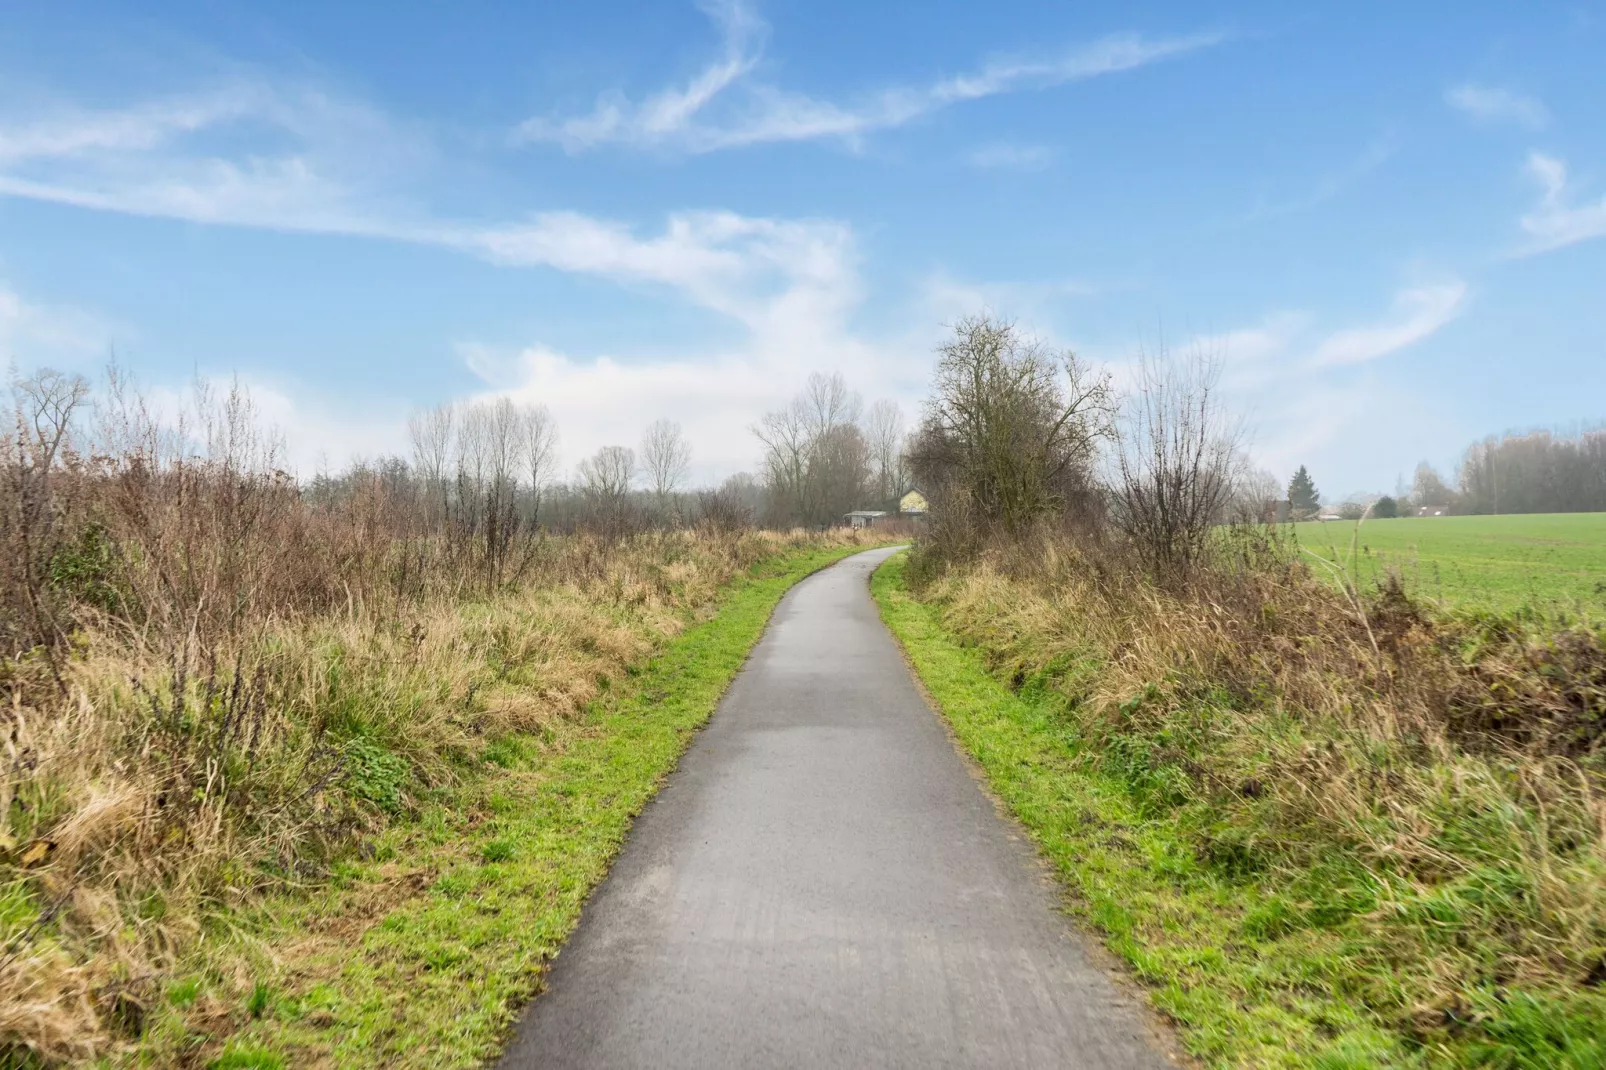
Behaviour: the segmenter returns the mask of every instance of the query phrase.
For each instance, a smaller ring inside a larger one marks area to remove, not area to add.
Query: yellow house
[[[917,491],[911,490],[900,499],[898,512],[908,514],[922,514],[928,511],[928,501]]]

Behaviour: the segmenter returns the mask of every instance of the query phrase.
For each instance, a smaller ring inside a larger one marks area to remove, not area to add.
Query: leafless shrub
[[[1208,550],[1212,528],[1226,518],[1233,495],[1242,435],[1239,425],[1224,413],[1217,395],[1218,369],[1203,353],[1184,360],[1171,360],[1163,354],[1140,361],[1137,387],[1128,401],[1114,456],[1113,520],[1143,565],[1155,576],[1186,575]]]
[[[1580,998],[1595,1013],[1606,904],[1601,882],[1606,846],[1606,640],[1596,628],[1520,615],[1441,615],[1414,603],[1395,582],[1363,595],[1360,611],[1268,528],[1223,531],[1227,552],[1202,555],[1186,577],[1109,567],[1079,539],[1050,538],[993,547],[977,561],[932,577],[921,596],[1006,679],[1031,679],[1041,695],[1059,695],[1082,761],[1101,763],[1143,801],[1147,818],[1164,822],[1190,843],[1204,867],[1220,859],[1238,881],[1245,856],[1266,893],[1341,879],[1354,889],[1379,890],[1385,906],[1311,929],[1352,949],[1347,965],[1368,1012],[1413,1036],[1425,1021],[1473,1034],[1482,1024],[1451,1017],[1489,984],[1489,963],[1499,963],[1506,989]],[[1477,910],[1421,911],[1404,905],[1442,902],[1447,888],[1487,888],[1489,872],[1502,872],[1505,883],[1478,898]],[[1379,961],[1387,963],[1389,985],[1371,986]],[[1302,1012],[1291,985],[1288,1012]]]
[[[698,496],[699,524],[720,531],[734,531],[752,527],[768,508],[767,488],[750,473],[741,472],[730,476],[716,489],[700,492]]]
[[[733,532],[752,527],[753,514],[739,490],[727,485],[719,488],[698,492],[698,526],[716,532]]]

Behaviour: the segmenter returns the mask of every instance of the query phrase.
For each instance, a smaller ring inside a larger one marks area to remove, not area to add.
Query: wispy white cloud
[[[1282,217],[1310,210],[1333,200],[1390,160],[1397,151],[1397,140],[1393,134],[1387,134],[1372,142],[1346,164],[1321,177],[1303,193],[1282,199],[1259,197],[1243,222],[1253,222]]]
[[[1044,145],[1023,145],[1007,143],[998,143],[979,147],[972,151],[967,158],[971,165],[982,169],[1019,170],[1033,170],[1043,168],[1054,159],[1054,149]]]
[[[245,94],[236,88],[200,97],[150,102],[126,109],[95,112],[70,109],[48,117],[0,128],[0,166],[8,167],[31,161],[84,156],[93,153],[137,151],[155,148],[176,135],[194,132],[247,113],[252,107]]]
[[[840,313],[817,316],[803,303],[779,300],[764,320],[741,340],[712,350],[684,350],[650,355],[564,353],[539,342],[510,346],[466,341],[457,347],[459,357],[486,382],[484,391],[474,396],[502,396],[549,405],[561,429],[564,464],[569,466],[606,444],[634,445],[648,422],[665,417],[681,422],[693,449],[693,478],[707,483],[755,465],[759,452],[751,428],[763,412],[784,405],[813,371],[842,371],[851,386],[869,398],[891,397],[913,413],[929,371],[932,338],[921,336],[874,336],[857,329]]]
[[[1466,306],[1468,286],[1458,279],[1404,287],[1394,295],[1391,312],[1379,322],[1327,328],[1313,312],[1286,310],[1269,314],[1253,325],[1185,339],[1182,351],[1203,353],[1221,362],[1223,390],[1234,409],[1247,415],[1251,432],[1250,451],[1258,464],[1286,477],[1298,465],[1341,450],[1345,465],[1354,473],[1388,471],[1397,463],[1401,440],[1411,439],[1406,456],[1424,455],[1417,439],[1430,438],[1448,418],[1440,412],[1418,414],[1419,400],[1405,384],[1388,380],[1391,362],[1381,359],[1423,341],[1450,321]]]
[[[1527,173],[1541,186],[1541,199],[1534,209],[1522,217],[1521,226],[1533,239],[1523,253],[1544,252],[1594,238],[1606,236],[1606,194],[1597,200],[1574,204],[1569,197],[1569,179],[1565,161],[1534,151],[1529,157],[1526,166]]]
[[[590,112],[568,118],[541,116],[528,119],[515,129],[515,141],[556,143],[575,153],[606,144],[669,148],[699,153],[763,143],[835,139],[853,145],[872,132],[900,126],[947,106],[1006,93],[1044,88],[1129,70],[1218,44],[1224,35],[1211,33],[1151,40],[1135,33],[1111,35],[1046,58],[997,58],[970,72],[922,85],[887,88],[850,103],[824,101],[754,80],[765,40],[764,25],[744,4],[730,3],[709,10],[722,32],[721,54],[683,87],[660,90],[635,104],[617,91],[604,95]]]
[[[0,282],[0,365],[14,363],[20,367],[31,367],[48,364],[77,364],[89,359],[105,359],[115,337],[128,332],[116,330],[107,320],[85,310],[28,300],[4,282]]]
[[[1455,318],[1463,307],[1468,291],[1467,285],[1459,279],[1442,283],[1413,287],[1400,291],[1395,297],[1393,317],[1382,323],[1341,330],[1329,335],[1316,349],[1311,362],[1317,366],[1366,363],[1402,350],[1429,337]]]
[[[746,337],[719,355],[697,353],[638,361],[625,356],[564,356],[535,342],[526,347],[467,346],[458,354],[494,379],[486,388],[530,397],[549,395],[575,446],[617,440],[642,412],[681,419],[704,458],[729,467],[750,464],[753,447],[745,427],[769,404],[778,403],[821,363],[856,371],[857,386],[874,392],[898,377],[897,344],[867,340],[849,325],[863,295],[855,236],[850,226],[833,220],[765,218],[724,211],[675,211],[651,228],[569,211],[547,211],[510,219],[480,221],[434,215],[404,195],[405,181],[391,178],[389,163],[407,149],[405,132],[389,131],[382,118],[312,93],[226,89],[151,106],[99,112],[64,110],[50,120],[9,121],[0,103],[0,195],[69,204],[95,210],[211,224],[370,237],[440,248],[514,268],[543,268],[665,290],[740,324]],[[323,454],[337,466],[352,455],[396,448],[401,417],[388,411],[344,422],[312,393],[289,386],[252,383],[264,417],[282,428],[296,468],[307,475]],[[0,341],[40,335],[44,324],[34,310],[0,290]],[[713,81],[659,107],[667,123],[715,89]]]
[[[1070,339],[1057,335],[1052,326],[1075,318],[1066,309],[1102,293],[1107,289],[1076,278],[977,281],[960,278],[944,270],[936,270],[923,279],[916,308],[909,313],[912,320],[935,325],[948,325],[965,316],[984,312],[1014,321],[1023,330],[1061,348],[1074,348]]]
[[[1311,381],[1340,366],[1372,363],[1424,340],[1453,320],[1464,309],[1469,287],[1458,278],[1440,282],[1406,287],[1394,294],[1391,313],[1380,322],[1322,330],[1317,315],[1305,310],[1281,310],[1267,315],[1255,324],[1216,332],[1192,333],[1183,340],[1182,351],[1199,354],[1220,363],[1224,385],[1235,391],[1253,392],[1272,385]]]
[[[539,214],[530,221],[491,227],[446,227],[437,235],[441,243],[461,247],[497,262],[522,266],[549,266],[565,271],[664,284],[679,290],[703,306],[738,319],[752,327],[764,327],[779,315],[838,316],[857,296],[856,254],[851,230],[844,224],[828,221],[796,221],[748,217],[729,212],[684,212],[671,214],[661,234],[641,239],[624,225],[569,212]]]
[[[1305,337],[1314,318],[1308,312],[1286,310],[1269,314],[1256,324],[1213,333],[1197,334],[1187,341],[1187,350],[1220,363],[1224,382],[1229,388],[1243,390],[1251,389],[1287,375],[1296,343]]]
[[[538,267],[670,288],[702,306],[735,318],[755,330],[839,318],[857,297],[856,255],[852,230],[837,221],[770,219],[717,211],[672,212],[657,233],[573,212],[545,211],[522,218],[482,222],[433,216],[402,196],[388,166],[403,154],[429,156],[379,115],[322,94],[236,87],[127,110],[62,112],[51,120],[8,124],[0,111],[0,194],[104,211],[222,225],[372,237],[444,248],[509,266]],[[234,135],[245,125],[276,150],[242,152]],[[694,104],[689,95],[659,108],[668,122]]]
[[[694,122],[698,114],[723,92],[753,70],[758,63],[765,27],[747,6],[735,0],[700,5],[721,30],[722,54],[681,87],[670,87],[652,94],[635,106],[616,92],[604,96],[590,113],[559,121],[537,118],[528,119],[516,129],[515,140],[530,141],[552,140],[575,149],[615,140],[654,141],[676,135]]]
[[[604,445],[635,446],[644,428],[655,419],[667,417],[682,422],[692,447],[695,478],[711,482],[740,469],[752,467],[757,446],[749,428],[763,410],[782,405],[802,373],[762,345],[713,356],[676,356],[646,361],[604,355],[588,358],[562,353],[537,343],[509,351],[494,351],[483,345],[460,345],[459,354],[475,369],[495,368],[481,396],[501,396],[548,406],[561,430],[563,463],[566,468]]]
[[[1462,441],[1467,434],[1453,407],[1441,397],[1427,397],[1411,383],[1388,377],[1384,369],[1373,367],[1346,382],[1326,382],[1300,390],[1283,385],[1254,408],[1254,435],[1249,449],[1257,464],[1286,481],[1299,465],[1309,465],[1327,504],[1342,502],[1345,491],[1368,487],[1373,492],[1386,490],[1386,475],[1419,458],[1439,455],[1448,443]]]
[[[1511,122],[1534,129],[1544,128],[1549,122],[1549,114],[1541,100],[1504,88],[1483,86],[1467,83],[1446,89],[1445,102],[1478,122]]]
[[[67,107],[32,111],[22,118],[0,106],[0,194],[107,211],[209,223],[316,232],[388,235],[400,230],[393,175],[420,170],[432,151],[427,143],[365,106],[310,88],[285,89],[253,82],[234,82],[184,96],[101,110]]]

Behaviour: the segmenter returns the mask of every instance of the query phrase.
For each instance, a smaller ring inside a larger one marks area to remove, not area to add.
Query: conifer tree
[[[1296,515],[1307,515],[1314,514],[1318,511],[1320,503],[1319,493],[1305,466],[1301,465],[1294,475],[1288,487],[1288,495],[1291,512]]]

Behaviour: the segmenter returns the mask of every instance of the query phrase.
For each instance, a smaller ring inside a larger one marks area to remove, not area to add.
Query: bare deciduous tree
[[[499,493],[502,486],[516,479],[520,465],[522,414],[510,399],[503,397],[490,404],[490,419],[487,425],[490,478]]]
[[[1419,506],[1450,507],[1456,503],[1457,495],[1448,485],[1436,469],[1428,461],[1421,461],[1415,470],[1411,495],[1413,502]]]
[[[977,315],[956,323],[951,340],[939,348],[936,373],[911,461],[926,494],[939,497],[933,507],[954,517],[963,512],[985,527],[997,526],[1015,536],[1042,518],[1078,504],[1090,509],[1095,497],[1091,470],[1099,441],[1111,432],[1112,390],[1108,376],[1092,372],[1069,352],[1057,352],[1039,341],[1019,335],[1012,324]]]
[[[678,423],[667,419],[659,419],[646,429],[642,443],[641,458],[660,519],[669,519],[672,498],[687,475],[690,464],[690,448]]]
[[[812,448],[810,430],[799,405],[795,402],[782,409],[766,413],[753,430],[765,448],[764,472],[776,513],[787,513],[792,523],[808,523],[811,512],[809,496],[809,467]]]
[[[459,504],[472,516],[478,516],[479,505],[490,469],[491,433],[491,414],[483,404],[472,404],[464,407],[457,422],[455,457]]]
[[[13,378],[14,408],[29,458],[29,464],[48,472],[71,433],[74,415],[89,393],[89,385],[83,376],[44,368],[32,375]]]
[[[422,483],[436,522],[443,520],[446,514],[449,490],[447,476],[453,448],[457,410],[451,403],[444,403],[431,409],[416,411],[409,417],[407,428],[413,451],[415,471]]]
[[[633,451],[626,447],[614,445],[601,447],[595,454],[581,461],[578,467],[578,476],[586,507],[588,524],[599,533],[611,537],[626,534],[634,524],[629,495],[636,473],[636,459]]]
[[[11,382],[15,433],[1,438],[0,472],[4,477],[4,508],[0,512],[0,577],[5,586],[0,606],[12,604],[21,620],[12,622],[0,611],[0,650],[16,657],[34,641],[41,644],[57,684],[62,684],[58,647],[67,634],[60,620],[50,565],[64,537],[58,528],[53,476],[71,447],[76,413],[89,394],[89,385],[82,376],[43,368],[29,377],[14,376]]]
[[[627,447],[617,446],[604,446],[590,457],[581,461],[577,468],[584,493],[598,501],[612,501],[624,498],[628,493],[634,480],[636,464],[634,452]]]
[[[901,407],[894,401],[883,399],[874,403],[867,412],[864,424],[864,432],[873,461],[876,496],[880,503],[892,503],[901,498],[908,488],[904,459],[905,421]]]
[[[558,458],[558,441],[556,424],[547,408],[543,404],[524,407],[518,442],[524,469],[530,479],[530,522],[532,526],[538,523],[543,495],[556,469]]]
[[[1285,488],[1277,476],[1268,470],[1257,467],[1245,452],[1235,459],[1232,498],[1228,508],[1231,520],[1236,523],[1252,524],[1276,522],[1278,515],[1278,502],[1284,499]]]
[[[550,463],[550,420],[543,411],[520,407],[506,397],[461,405],[450,418],[439,411],[418,417],[414,434],[415,454],[433,467],[440,455],[440,442],[454,429],[455,495],[447,499],[447,534],[479,546],[488,584],[502,583],[521,532],[534,532],[534,513],[527,524],[520,519],[518,501],[521,477],[528,471],[537,478]],[[531,468],[532,443],[540,446],[537,467]],[[539,495],[539,481],[531,489]],[[542,424],[532,431],[532,420]]]

